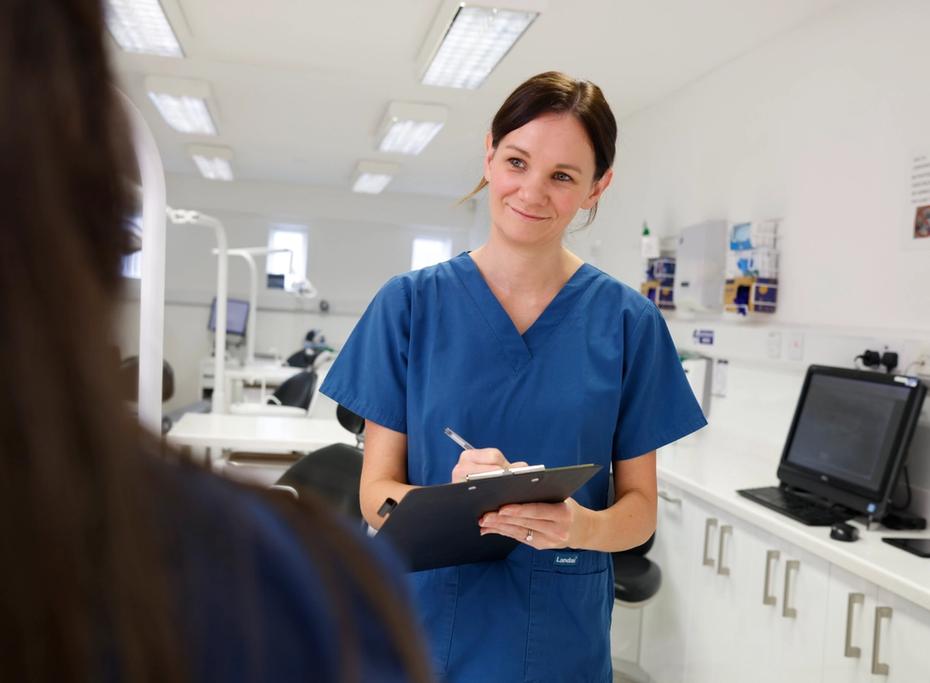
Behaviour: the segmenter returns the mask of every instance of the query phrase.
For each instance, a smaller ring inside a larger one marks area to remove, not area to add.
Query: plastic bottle
[[[660,257],[659,241],[657,236],[651,234],[646,221],[644,221],[641,242],[641,256],[645,259],[651,259]]]

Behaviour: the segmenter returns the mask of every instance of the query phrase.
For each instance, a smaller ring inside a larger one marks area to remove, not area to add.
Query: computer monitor
[[[249,310],[249,302],[243,300],[227,298],[227,311],[226,330],[228,335],[233,335],[243,337],[246,335]],[[216,332],[216,297],[214,297],[211,306],[208,328],[211,332]]]
[[[885,513],[911,440],[926,392],[926,387],[915,377],[813,365],[808,369],[778,470],[778,477],[785,484],[805,490],[873,518],[881,518]]]

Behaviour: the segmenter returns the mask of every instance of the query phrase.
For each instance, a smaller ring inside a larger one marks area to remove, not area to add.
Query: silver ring
[[[530,542],[534,541],[533,540],[533,533],[532,529],[527,529],[527,532],[525,537],[525,541]]]

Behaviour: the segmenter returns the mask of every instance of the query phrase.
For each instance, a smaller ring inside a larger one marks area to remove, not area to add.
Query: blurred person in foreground
[[[428,681],[429,677],[393,559],[311,502],[298,504],[226,482],[191,466],[172,463],[156,439],[141,430],[122,404],[117,373],[106,342],[127,238],[122,226],[133,208],[127,126],[119,106],[104,46],[104,17],[100,0],[3,0],[0,9],[0,339],[0,539],[0,681]]]

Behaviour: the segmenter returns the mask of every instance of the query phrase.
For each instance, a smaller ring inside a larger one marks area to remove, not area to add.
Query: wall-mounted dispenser
[[[688,227],[682,230],[678,241],[674,290],[675,305],[680,310],[702,312],[720,312],[723,308],[723,294],[725,277],[727,242],[727,222],[723,220],[712,220]]]

